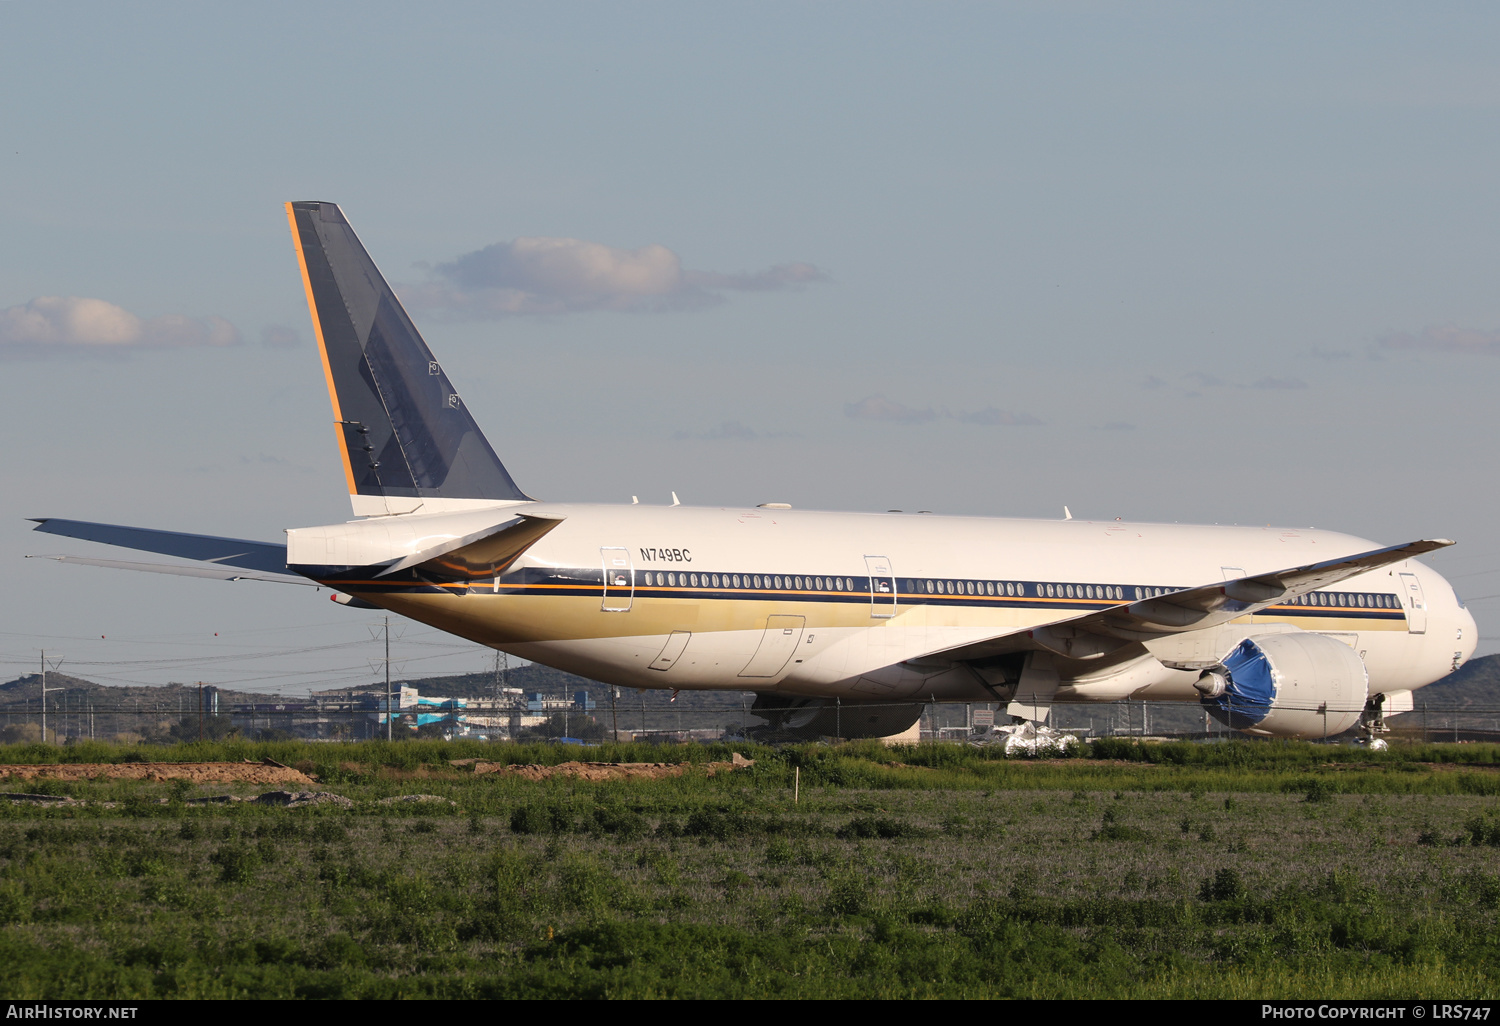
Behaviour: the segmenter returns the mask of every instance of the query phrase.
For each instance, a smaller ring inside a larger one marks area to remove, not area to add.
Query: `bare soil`
[[[478,761],[472,762],[474,774],[496,774],[514,776],[537,781],[557,776],[572,777],[588,781],[648,780],[678,777],[700,768],[709,776],[750,766],[754,762],[736,754],[733,762],[722,761],[703,764],[681,763],[610,763],[573,761],[551,766],[528,764],[523,765]]]
[[[256,763],[214,762],[210,763],[140,763],[98,764],[13,765],[0,767],[0,779],[24,780],[49,779],[72,781],[128,779],[155,781],[182,779],[198,783],[313,784],[314,780],[305,773],[289,767]]]

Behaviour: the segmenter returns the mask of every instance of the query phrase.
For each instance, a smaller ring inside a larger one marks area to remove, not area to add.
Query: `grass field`
[[[745,749],[757,765],[734,773],[626,783],[535,782],[452,767],[447,760],[478,757],[528,763],[726,759],[730,749],[711,746],[570,748],[404,742],[356,744],[189,745],[150,751],[152,762],[273,758],[317,774],[320,788],[355,800],[354,808],[184,804],[206,791],[180,782],[8,783],[3,790],[67,794],[88,804],[56,807],[0,802],[0,986],[11,998],[120,997],[1062,996],[1079,997],[1493,997],[1500,974],[1500,749],[1477,745],[1400,747],[1383,754],[1312,744],[1143,745],[1104,741],[1089,758],[1029,762],[956,746]],[[139,759],[141,748],[3,746],[0,764]],[[380,802],[419,792],[440,801]],[[252,795],[266,787],[213,787]]]

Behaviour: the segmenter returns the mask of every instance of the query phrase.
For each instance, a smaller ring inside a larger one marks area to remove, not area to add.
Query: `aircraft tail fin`
[[[529,500],[506,471],[417,330],[336,204],[324,202],[289,202],[286,207],[328,385],[347,484],[356,515],[439,511],[478,504]]]

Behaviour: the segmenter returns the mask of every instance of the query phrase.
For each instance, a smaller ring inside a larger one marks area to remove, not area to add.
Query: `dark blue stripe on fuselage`
[[[1047,582],[931,580],[935,590],[928,593],[926,578],[899,578],[895,606],[906,607],[917,605],[1039,609],[1088,612],[1123,605],[1144,598],[1164,596],[1181,589],[1156,586],[1063,584]],[[790,587],[800,575],[674,573],[679,582],[697,578],[701,583],[654,584],[655,578],[668,572],[632,570],[633,585],[611,586],[610,594],[632,593],[635,599],[746,601],[759,599],[803,603],[841,603],[891,607],[890,594],[871,595],[870,577],[800,576],[802,583],[837,581],[848,586],[841,590]],[[346,591],[375,594],[408,593],[464,593],[471,591],[511,595],[603,597],[602,571],[588,568],[565,569],[528,567],[502,575],[497,588],[492,580],[456,582],[405,580],[355,579],[346,568],[327,568],[329,575],[309,573]],[[1405,619],[1404,609],[1351,605],[1309,605],[1285,604],[1262,610],[1254,615],[1322,619],[1327,617],[1400,621]],[[1387,593],[1321,593],[1328,602],[1354,602],[1355,596],[1397,603],[1398,597]],[[1069,587],[1078,593],[1087,588],[1126,596],[1112,599],[1065,596]],[[721,582],[739,577],[743,587],[703,585],[717,576]],[[1004,590],[1007,585],[1018,594],[979,594],[988,589]],[[774,586],[778,575],[784,586]],[[945,592],[951,583],[954,594]],[[971,584],[977,593],[967,593]],[[758,577],[762,587],[753,586]]]

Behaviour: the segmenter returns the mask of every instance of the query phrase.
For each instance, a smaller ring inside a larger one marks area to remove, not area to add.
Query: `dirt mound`
[[[507,764],[479,761],[473,761],[473,772],[477,774],[497,774],[538,781],[558,776],[571,777],[588,781],[645,780],[679,777],[692,770],[700,768],[709,776],[751,766],[755,763],[735,753],[731,762],[722,761],[703,764],[683,763],[610,763],[573,761],[551,766],[531,764]]]
[[[285,806],[290,808],[317,805],[331,804],[346,808],[352,808],[355,803],[349,798],[328,792],[290,791],[275,791],[262,794],[251,801],[260,804]]]
[[[313,784],[313,779],[298,770],[283,766],[260,763],[160,763],[141,762],[137,763],[102,764],[11,765],[0,767],[0,779],[24,780],[45,779],[76,781],[128,779],[155,781],[182,779],[197,783],[244,782],[262,784]]]
[[[0,799],[8,800],[14,803],[40,803],[83,804],[70,797],[24,793],[0,793]]]

